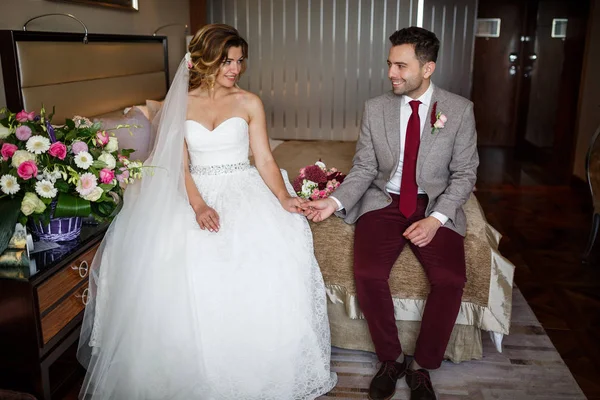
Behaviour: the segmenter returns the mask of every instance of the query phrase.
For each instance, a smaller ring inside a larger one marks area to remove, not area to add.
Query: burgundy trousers
[[[393,265],[407,242],[423,267],[430,284],[431,290],[427,299],[414,355],[418,364],[424,368],[431,369],[439,368],[460,308],[463,290],[466,280],[466,273],[463,237],[449,228],[440,227],[430,244],[420,248],[414,245],[402,235],[411,224],[423,218],[428,201],[427,195],[418,195],[416,212],[408,219],[399,212],[399,195],[392,195],[392,201],[387,208],[366,213],[358,219],[355,229],[354,258],[354,272],[359,304],[367,322],[379,361],[396,360],[402,352],[394,314],[394,308],[388,281]]]

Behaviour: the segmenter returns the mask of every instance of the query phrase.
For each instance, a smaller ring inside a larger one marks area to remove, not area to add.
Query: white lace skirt
[[[143,267],[130,267],[122,262],[133,259],[125,254],[111,254],[111,235],[104,243],[96,300],[91,306],[95,317],[91,341],[94,349],[81,397],[109,399],[177,399],[296,400],[313,399],[331,390],[338,379],[330,370],[330,340],[323,280],[313,253],[311,232],[305,217],[285,211],[252,166],[230,170],[211,171],[200,168],[193,176],[202,197],[221,216],[219,233],[200,230],[189,205],[182,205],[177,227],[147,227],[156,230],[156,242],[148,244]]]

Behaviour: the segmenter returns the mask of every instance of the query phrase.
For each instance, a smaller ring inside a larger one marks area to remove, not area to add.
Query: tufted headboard
[[[48,111],[56,105],[56,113],[52,122],[58,124],[75,115],[94,116],[137,104],[144,104],[147,99],[163,99],[168,89],[169,79],[166,36],[88,34],[89,44],[83,44],[83,34],[71,33],[0,30],[0,51],[7,107],[15,112],[22,109],[38,111],[43,103]]]

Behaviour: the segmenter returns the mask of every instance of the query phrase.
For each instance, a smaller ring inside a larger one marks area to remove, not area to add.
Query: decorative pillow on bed
[[[151,123],[152,122],[158,112],[161,108],[163,104],[163,101],[147,100],[146,101],[146,106],[148,113],[148,119]]]
[[[130,158],[133,160],[139,160],[144,161],[148,156],[153,146],[154,142],[151,132],[151,125],[148,119],[140,109],[136,107],[132,107],[124,116],[121,110],[114,112],[101,115],[94,118],[94,121],[102,121],[104,127],[109,128],[124,124],[137,125],[141,127],[137,128],[123,128],[113,131],[119,142],[119,147],[125,149],[135,149]]]

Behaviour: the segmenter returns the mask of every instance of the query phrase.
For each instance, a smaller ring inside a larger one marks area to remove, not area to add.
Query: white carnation
[[[85,151],[82,151],[77,154],[74,159],[76,166],[82,169],[87,170],[92,164],[94,160],[91,154]]]
[[[0,124],[0,139],[4,139],[8,137],[11,133],[11,130]]]
[[[319,161],[318,161],[314,163],[316,164],[315,165],[322,169],[322,170],[326,170],[326,166],[323,162]]]
[[[114,152],[118,150],[118,139],[115,137],[111,137],[110,136],[109,141],[104,148],[105,151],[110,153]]]
[[[26,149],[32,153],[37,154],[42,154],[49,150],[50,145],[50,141],[49,139],[39,135],[36,135],[29,138],[26,143]]]
[[[11,165],[16,168],[18,168],[20,164],[26,161],[35,161],[37,157],[33,154],[25,150],[17,150],[14,154],[12,158]]]
[[[103,161],[107,166],[105,167],[112,170],[116,167],[116,161],[115,157],[110,154],[111,153],[103,152],[98,158],[99,161]]]
[[[6,174],[8,175],[3,175],[0,179],[0,190],[6,194],[7,194],[11,195],[16,193],[20,190],[20,186],[17,181],[17,178],[11,175]]]
[[[312,181],[305,179],[304,178],[301,191],[302,195],[306,197],[310,196],[315,188],[318,188],[318,184]]]
[[[96,201],[102,196],[103,192],[102,188],[98,186],[91,191],[91,192],[86,195],[82,195],[81,197],[89,201]]]

